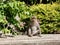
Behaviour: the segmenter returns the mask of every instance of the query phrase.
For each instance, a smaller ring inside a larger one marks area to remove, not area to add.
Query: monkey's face
[[[21,28],[22,26],[23,28],[26,23],[25,22],[21,22],[20,24]]]
[[[32,22],[34,22],[38,19],[31,19]]]
[[[24,24],[20,24],[21,27],[24,27]]]

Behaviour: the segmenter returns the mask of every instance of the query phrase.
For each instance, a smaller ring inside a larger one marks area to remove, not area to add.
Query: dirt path
[[[42,34],[42,37],[35,36],[31,37],[29,37],[25,35],[20,35],[13,37],[1,38],[0,39],[0,45],[60,45],[60,34]]]

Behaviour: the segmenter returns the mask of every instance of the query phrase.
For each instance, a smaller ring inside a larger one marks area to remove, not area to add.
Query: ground
[[[20,35],[13,37],[1,38],[0,39],[0,45],[60,45],[60,34],[42,34],[42,37],[35,36],[31,37],[29,37],[26,35]]]

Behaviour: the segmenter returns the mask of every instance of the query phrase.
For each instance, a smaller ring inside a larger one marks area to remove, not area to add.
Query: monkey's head
[[[21,22],[20,24],[21,28],[22,26],[23,28],[26,23],[25,22]]]
[[[32,16],[31,19],[32,22],[34,22],[38,19],[37,18],[36,16]]]

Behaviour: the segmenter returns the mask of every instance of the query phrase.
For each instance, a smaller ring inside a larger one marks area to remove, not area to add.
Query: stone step
[[[26,35],[20,35],[13,37],[1,38],[0,39],[0,45],[60,45],[60,34],[42,34],[42,37],[35,36],[31,37],[29,37]]]

